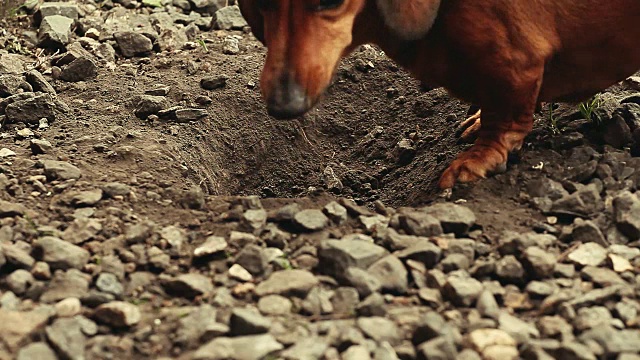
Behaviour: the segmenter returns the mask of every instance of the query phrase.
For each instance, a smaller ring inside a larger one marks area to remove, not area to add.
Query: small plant
[[[0,19],[16,17],[21,8],[25,5],[20,4],[18,0],[0,0]]]
[[[599,123],[599,119],[593,117],[594,111],[600,106],[601,102],[600,97],[596,95],[591,99],[587,101],[581,103],[578,108],[580,112],[584,119],[592,121],[597,124]]]
[[[206,52],[208,52],[209,51],[207,46],[206,45],[205,41],[201,38],[200,38],[196,40],[197,44],[201,46],[204,50]]]
[[[555,104],[556,103],[549,103],[548,105],[548,109],[549,113],[548,113],[551,129],[554,134],[560,134],[560,131],[557,125],[557,120],[554,115],[553,112]]]

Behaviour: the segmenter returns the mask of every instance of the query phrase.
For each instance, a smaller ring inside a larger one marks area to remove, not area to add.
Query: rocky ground
[[[30,1],[6,11],[0,27],[0,359],[416,359],[640,359],[640,157],[640,78],[634,76],[581,106],[546,104],[536,116],[536,126],[522,153],[513,157],[507,172],[476,184],[457,187],[450,198],[440,198],[434,184],[443,168],[463,147],[453,129],[472,109],[440,90],[422,86],[369,45],[345,60],[323,104],[303,119],[281,123],[267,117],[259,93],[259,75],[266,50],[251,36],[232,0],[133,0],[79,1],[59,3]]]

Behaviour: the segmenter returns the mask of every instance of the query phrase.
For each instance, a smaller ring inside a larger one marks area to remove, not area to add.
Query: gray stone
[[[593,222],[589,220],[584,220],[580,218],[576,218],[574,221],[571,237],[574,241],[578,241],[583,243],[590,242],[594,242],[599,244],[603,246],[608,246],[608,242],[599,227]]]
[[[112,327],[128,327],[136,325],[141,319],[141,313],[137,306],[123,301],[113,301],[99,306],[95,311],[94,315],[97,320]]]
[[[347,209],[335,201],[332,201],[326,205],[323,209],[323,211],[334,223],[338,224],[342,224],[348,220],[348,216]]]
[[[385,341],[391,344],[398,344],[402,338],[401,330],[398,328],[394,322],[383,317],[361,317],[356,320],[358,328],[368,337],[378,342],[382,342]]]
[[[226,337],[219,337],[200,347],[193,355],[192,360],[224,360],[228,359],[249,360],[260,360],[264,358],[268,355],[284,349],[283,345],[276,341],[272,335],[268,334],[263,335],[256,335],[237,337],[232,338]]]
[[[345,277],[346,283],[354,287],[357,291],[360,297],[364,298],[370,295],[379,291],[383,287],[378,277],[365,270],[355,267],[351,267],[346,270]]]
[[[121,297],[124,292],[124,288],[122,284],[114,274],[104,272],[99,275],[96,281],[96,286],[100,291],[111,294],[117,297]]]
[[[33,276],[29,271],[22,269],[17,269],[7,276],[6,275],[5,281],[9,290],[17,295],[21,295],[25,293],[31,286],[35,282],[35,278]]]
[[[66,241],[74,245],[78,245],[95,238],[103,229],[102,223],[96,219],[83,217],[79,217],[74,220],[64,231],[62,234],[62,238]]]
[[[89,280],[87,276],[77,269],[70,269],[65,272],[56,272],[48,285],[46,291],[40,296],[40,301],[44,303],[54,303],[70,297],[83,298],[89,293]]]
[[[447,273],[458,270],[468,270],[470,266],[469,258],[465,255],[460,253],[453,253],[448,255],[442,260],[440,264],[442,267],[443,271]]]
[[[321,359],[327,350],[328,349],[328,345],[324,339],[317,337],[310,337],[301,340],[281,353],[280,356],[286,359],[294,360],[311,359]]]
[[[557,261],[555,255],[536,246],[526,248],[522,261],[524,268],[527,269],[528,273],[533,274],[537,278],[548,278],[553,274],[555,267]]]
[[[622,353],[640,353],[640,330],[636,329],[620,330],[616,330],[608,326],[600,326],[581,334],[579,338],[582,342],[592,340],[599,344],[604,350],[606,356],[611,356]]]
[[[257,286],[255,291],[258,296],[275,295],[305,297],[314,286],[318,285],[319,281],[313,274],[305,270],[295,270],[284,270],[275,272],[270,275],[268,279],[262,282]]]
[[[450,337],[453,335],[453,329],[451,325],[449,325],[441,315],[434,311],[430,311],[425,314],[420,318],[419,318],[414,330],[411,340],[413,344],[420,344],[441,336]]]
[[[607,268],[602,268],[591,266],[587,266],[582,269],[581,274],[583,278],[596,284],[601,287],[605,287],[613,285],[618,285],[625,284],[625,281],[614,271]]]
[[[39,71],[35,69],[33,69],[25,73],[25,77],[28,82],[32,87],[33,91],[40,92],[49,93],[47,94],[56,95],[56,91]],[[41,5],[47,4],[46,2]]]
[[[61,80],[69,82],[76,82],[89,80],[94,78],[98,76],[98,67],[95,61],[88,57],[79,57],[61,68],[61,72],[58,78]]]
[[[556,291],[556,287],[552,284],[540,281],[532,281],[528,283],[525,289],[530,296],[535,297],[546,297],[552,295]]]
[[[228,77],[225,75],[220,75],[216,76],[210,76],[202,78],[200,82],[200,85],[203,89],[208,90],[214,90],[222,88],[226,86],[226,81],[227,83]]]
[[[598,327],[606,326],[610,325],[613,318],[611,314],[607,308],[602,306],[594,306],[592,307],[587,307],[581,308],[577,310],[575,319],[573,319],[573,323],[574,327],[577,331],[581,332]]]
[[[237,256],[235,262],[240,265],[248,271],[255,276],[263,273],[268,265],[268,260],[263,248],[257,245],[253,244],[248,244]]]
[[[334,311],[333,306],[331,299],[334,293],[333,291],[328,290],[318,287],[314,287],[309,293],[305,299],[302,304],[302,309],[306,314],[316,316],[332,313]]]
[[[194,257],[200,257],[209,256],[224,251],[228,246],[227,242],[224,237],[214,236],[209,236],[202,245],[198,246],[194,251]]]
[[[70,269],[68,268],[82,269],[88,262],[91,254],[86,250],[82,248],[55,237],[50,236],[46,236],[38,239],[34,244],[35,251],[38,259],[47,263],[48,263],[51,269]]]
[[[440,260],[443,251],[436,245],[425,239],[421,239],[412,245],[403,250],[400,251],[395,254],[398,258],[405,260],[414,260],[423,263],[428,268],[433,268]]]
[[[260,232],[265,226],[267,221],[267,212],[263,209],[250,209],[245,211],[241,219],[239,229],[256,234]]]
[[[17,355],[16,360],[35,360],[33,359],[42,360],[58,360],[58,358],[53,350],[44,342],[34,342],[20,349]]]
[[[291,301],[287,298],[279,295],[268,295],[261,298],[258,302],[257,306],[259,310],[262,314],[275,316],[284,315],[290,314],[292,310],[293,305]]]
[[[423,236],[428,237],[442,235],[443,230],[439,220],[433,216],[419,211],[413,211],[399,215],[399,222],[401,227],[410,235]]]
[[[422,360],[451,360],[456,358],[457,352],[456,347],[454,343],[450,338],[446,337],[438,337],[417,346],[418,358]]]
[[[407,292],[408,288],[408,273],[403,263],[395,256],[390,255],[381,259],[374,263],[368,268],[368,272],[375,277],[376,277],[381,285],[381,291],[397,294],[403,294]]]
[[[121,53],[124,57],[129,58],[136,56],[146,55],[150,53],[153,48],[153,44],[151,40],[146,36],[140,33],[132,32],[118,32],[114,33],[114,37],[117,43]]]
[[[511,255],[507,255],[502,258],[496,262],[496,268],[495,270],[496,274],[501,280],[512,283],[519,283],[524,281],[524,277],[525,273],[524,269],[522,265],[515,256]]]
[[[92,189],[94,190],[83,191],[79,192],[72,196],[70,200],[70,204],[76,207],[90,207],[95,205],[102,199],[103,193],[101,189]]]
[[[33,336],[45,327],[49,318],[49,314],[45,311],[34,310],[30,311],[13,311],[0,308],[0,333],[0,338],[9,351],[16,351],[22,346],[27,344],[32,336]]]
[[[57,103],[50,94],[43,94],[41,95],[31,96],[21,99],[17,99],[6,106],[5,110],[6,118],[9,123],[13,123],[22,122],[28,124],[39,124],[41,118],[45,118],[50,122],[54,121],[58,117],[59,113],[64,112],[64,108],[59,105],[62,103]]]
[[[383,316],[386,314],[385,303],[383,296],[379,293],[373,293],[367,297],[356,307],[356,311],[359,316]]]
[[[529,195],[533,198],[542,198],[546,197],[552,200],[557,200],[565,196],[569,195],[568,193],[561,184],[553,180],[546,177],[542,177],[540,178],[531,180],[527,184],[527,190]]]
[[[23,205],[2,200],[0,200],[0,218],[20,216],[23,216],[27,210]]]
[[[602,304],[606,301],[618,295],[621,290],[625,288],[625,286],[618,285],[614,285],[609,287],[600,289],[595,289],[588,292],[580,296],[573,298],[567,303],[577,309],[582,307]]]
[[[36,155],[50,153],[53,151],[53,147],[51,143],[49,141],[40,139],[31,139],[30,142],[30,147],[33,154]]]
[[[117,182],[111,182],[103,185],[101,188],[104,194],[108,197],[123,196],[127,196],[132,191],[128,185]]]
[[[0,97],[7,97],[25,92],[32,92],[33,90],[32,86],[21,77],[23,76],[11,75],[0,75]]]
[[[72,20],[77,20],[79,17],[79,12],[77,4],[66,2],[46,2],[39,5],[38,10],[34,14],[34,20],[36,25],[40,25],[41,21],[45,18],[49,16],[56,15],[60,15],[68,18]]]
[[[369,349],[365,346],[361,345],[352,345],[347,350],[342,353],[342,360],[370,360],[371,358]]]
[[[241,12],[237,5],[230,6],[224,7],[216,12],[214,18],[214,25],[216,29],[229,30],[235,29],[236,30],[240,30],[248,25]]]
[[[136,99],[136,103],[134,112],[135,116],[141,119],[147,119],[151,115],[157,114],[161,112],[166,106],[166,98],[161,96],[141,95]]]
[[[45,174],[49,180],[58,180],[62,181],[75,179],[79,179],[82,175],[81,171],[75,166],[67,162],[51,160],[44,160],[42,163],[44,168]]]
[[[182,317],[179,321],[178,329],[176,331],[176,336],[175,341],[183,346],[190,347],[194,345],[200,344],[204,337],[215,335],[215,336],[219,336],[230,331],[227,326],[216,322],[216,309],[212,306],[208,304],[204,304],[189,312],[186,316]]]
[[[463,206],[451,203],[440,203],[422,209],[423,212],[434,217],[440,221],[443,231],[449,233],[454,233],[457,235],[462,235],[468,232],[471,227],[475,224],[476,220],[475,214],[469,209]]]
[[[27,269],[31,269],[36,262],[34,258],[29,255],[30,254],[20,247],[15,245],[5,243],[0,245],[1,252],[6,262],[20,268]]]
[[[249,308],[237,308],[232,311],[229,324],[231,333],[235,336],[251,335],[260,334],[268,332],[271,326],[271,321],[260,314],[257,309]]]
[[[535,325],[531,324],[520,319],[503,311],[502,311],[499,316],[498,320],[500,329],[510,334],[519,344],[526,343],[530,339],[539,338],[540,334],[538,330]]]
[[[623,191],[615,197],[613,201],[614,219],[619,230],[632,241],[636,240],[640,238],[640,199],[635,195],[627,191]]]
[[[45,330],[46,335],[48,340],[61,356],[63,358],[71,360],[82,360],[86,358],[84,356],[86,340],[85,335],[82,333],[80,324],[75,318],[59,318],[54,321],[52,325],[48,326]]]
[[[579,265],[584,266],[598,266],[603,263],[606,259],[607,255],[607,250],[600,245],[596,243],[590,243],[582,244],[577,248],[570,253],[567,258],[571,261]]]
[[[39,28],[38,35],[38,45],[42,47],[61,48],[68,44],[70,40],[71,31],[74,20],[60,15],[52,15],[44,18]]]
[[[319,231],[323,229],[328,226],[329,222],[329,218],[320,210],[314,209],[308,209],[296,213],[293,218],[294,223],[304,230],[307,231]]]
[[[377,245],[365,241],[357,240],[326,240],[321,243],[318,253],[320,265],[324,272],[342,281],[346,280],[345,273],[351,267],[355,267],[364,269],[369,267],[375,262],[388,254],[387,250]]]
[[[566,195],[559,199],[553,202],[551,212],[559,215],[580,216],[590,216],[599,212],[604,208],[604,204],[601,198],[597,187],[593,184],[588,185],[580,188],[572,194]]]
[[[479,312],[482,316],[496,320],[498,320],[500,313],[500,309],[498,304],[493,294],[489,290],[485,290],[481,292],[478,298],[476,306]]]
[[[198,296],[205,296],[211,294],[214,289],[210,278],[206,276],[196,273],[179,274],[177,277],[163,281],[162,284],[167,292],[188,298],[192,298]]]
[[[335,314],[353,314],[359,302],[359,295],[356,289],[349,287],[340,287],[335,290],[331,300]]]
[[[464,273],[453,272],[448,278],[443,290],[443,295],[455,304],[459,306],[463,306],[468,307],[474,304],[482,292],[483,290],[483,285],[477,280]]]

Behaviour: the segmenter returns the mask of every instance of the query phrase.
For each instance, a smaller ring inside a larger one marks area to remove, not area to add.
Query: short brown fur
[[[504,167],[509,152],[520,147],[525,137],[532,129],[534,112],[539,102],[558,101],[576,102],[583,100],[631,75],[640,69],[640,0],[441,0],[433,25],[425,34],[413,40],[406,35],[406,29],[394,29],[386,12],[395,7],[395,15],[416,8],[429,8],[425,4],[436,0],[390,0],[394,6],[377,6],[375,0],[346,0],[339,8],[322,11],[313,10],[320,0],[262,0],[271,6],[260,12],[255,0],[240,0],[241,9],[256,35],[269,49],[261,81],[263,94],[267,100],[280,86],[277,79],[285,72],[291,72],[307,94],[307,111],[318,101],[329,84],[340,59],[358,46],[367,43],[376,43],[393,59],[420,80],[433,86],[443,87],[459,98],[479,105],[482,113],[469,123],[477,139],[472,147],[458,156],[440,178],[440,188],[452,188],[456,181],[467,182],[486,177],[489,173]],[[426,21],[435,14],[425,14]]]

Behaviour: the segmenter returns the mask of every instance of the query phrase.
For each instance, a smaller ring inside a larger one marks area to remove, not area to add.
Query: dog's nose
[[[305,91],[292,76],[283,76],[276,86],[273,93],[267,102],[267,106],[268,114],[274,118],[283,120],[296,118],[307,112],[309,108],[309,102]]]

